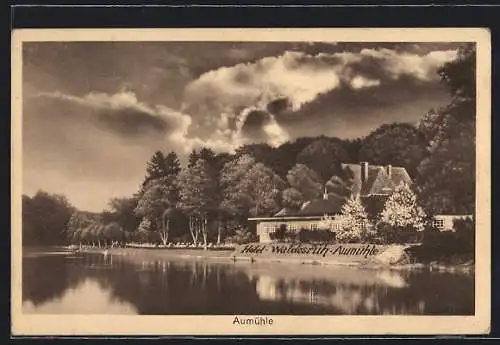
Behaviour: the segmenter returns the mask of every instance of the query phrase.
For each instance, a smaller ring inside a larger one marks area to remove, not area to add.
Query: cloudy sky
[[[444,63],[454,58],[459,44],[435,43],[307,43],[155,42],[90,42],[48,43],[23,43],[23,193],[33,195],[39,188],[52,193],[64,193],[78,208],[94,211],[102,210],[110,198],[130,195],[137,190],[144,176],[146,162],[155,150],[176,151],[183,159],[194,147],[207,146],[217,151],[230,151],[245,142],[265,142],[274,145],[302,136],[326,135],[347,138],[364,136],[384,122],[415,122],[430,109],[446,104],[448,95],[437,78],[436,69]]]

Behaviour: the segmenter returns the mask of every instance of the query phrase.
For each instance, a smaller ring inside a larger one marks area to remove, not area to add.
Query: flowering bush
[[[358,242],[366,239],[372,228],[368,219],[368,215],[360,199],[359,195],[350,198],[342,207],[341,214],[343,225],[336,233],[336,239],[340,242]]]
[[[412,228],[417,231],[421,231],[424,230],[424,220],[426,216],[422,208],[418,205],[416,196],[407,184],[401,183],[395,190],[385,203],[384,209],[381,214],[380,222],[388,225],[396,229],[407,229]]]

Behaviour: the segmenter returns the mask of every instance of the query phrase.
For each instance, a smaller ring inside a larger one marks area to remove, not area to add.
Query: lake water
[[[221,262],[207,260],[179,259],[153,259],[97,254],[75,254],[58,250],[25,250],[23,261],[22,283],[23,313],[63,314],[128,314],[165,315],[172,314],[185,315],[208,314],[231,315],[235,314],[368,315],[394,314],[433,315],[470,315],[474,313],[474,275],[431,272],[427,271],[411,272],[372,270],[277,263],[269,264]]]

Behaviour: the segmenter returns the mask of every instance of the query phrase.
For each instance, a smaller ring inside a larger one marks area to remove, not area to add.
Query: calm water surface
[[[469,315],[474,313],[474,275],[428,272],[404,272],[327,267],[278,263],[261,264],[253,263],[232,263],[197,260],[164,260],[96,254],[75,254],[58,250],[25,250],[23,261],[23,312],[28,313],[65,314],[143,314],[156,315],[179,314],[301,314],[334,315],[359,314],[400,314]]]

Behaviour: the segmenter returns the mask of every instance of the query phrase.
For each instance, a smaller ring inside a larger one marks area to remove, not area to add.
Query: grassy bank
[[[442,272],[459,273],[474,273],[474,265],[469,263],[465,264],[449,265],[434,263],[436,262],[426,264],[416,263],[385,264],[378,262],[351,262],[343,260],[326,260],[295,257],[282,257],[234,256],[234,251],[229,249],[223,250],[207,250],[195,248],[191,249],[179,248],[131,248],[110,248],[106,249],[98,248],[83,248],[80,252],[93,253],[99,253],[105,255],[111,255],[124,256],[135,261],[136,259],[147,260],[205,260],[218,261],[230,263],[284,263],[304,265],[333,266],[355,267],[367,269],[415,270],[426,270]]]

